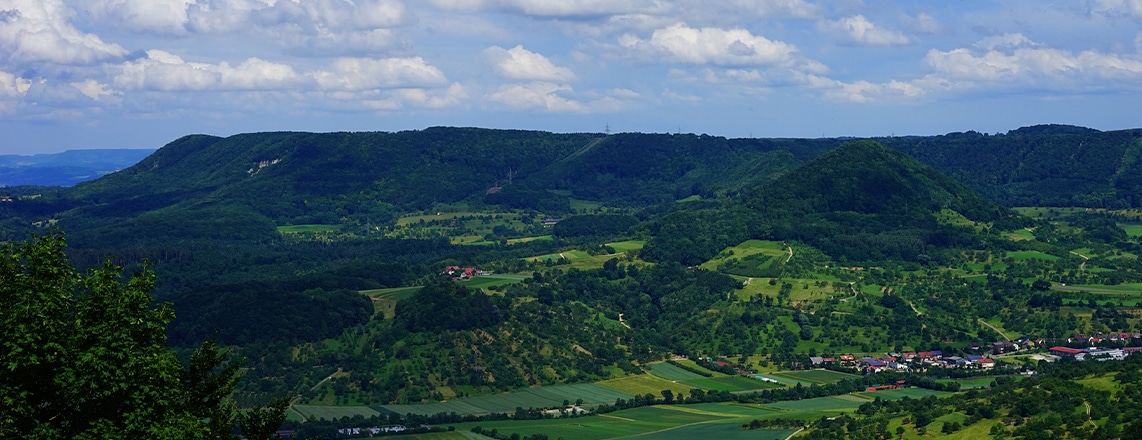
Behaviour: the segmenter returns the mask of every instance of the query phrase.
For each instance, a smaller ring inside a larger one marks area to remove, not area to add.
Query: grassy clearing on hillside
[[[936,381],[943,384],[955,383],[959,383],[961,390],[971,389],[986,388],[990,387],[991,383],[995,381],[995,377],[984,377],[980,378],[956,379],[940,379]]]
[[[650,370],[651,374],[670,381],[684,380],[702,378],[703,376],[686,370],[666,362],[660,362],[647,365],[646,367]]]
[[[406,299],[410,297],[422,287],[420,286],[413,286],[411,287],[390,288],[359,291],[359,293],[369,296],[372,300],[374,308],[374,315],[381,314],[386,319],[391,319],[395,314],[395,307],[397,302],[402,299]]]
[[[359,415],[367,418],[381,414],[377,411],[367,406],[330,406],[308,405],[300,405],[294,404],[292,408],[306,417],[314,420],[321,419],[332,420],[344,417],[351,417]]]
[[[279,233],[286,234],[326,232],[336,232],[341,230],[343,226],[339,225],[309,224],[304,224],[300,225],[277,226],[277,230]]]
[[[1109,392],[1113,397],[1121,386],[1113,377],[1104,375],[1075,380],[1074,382],[1097,390]]]
[[[776,284],[770,285],[769,281],[773,278],[752,278],[732,276],[736,279],[742,280],[743,284],[748,281],[748,285],[735,291],[735,296],[742,300],[748,300],[755,295],[777,297],[783,283],[788,283],[792,285],[789,300],[795,302],[827,301],[831,297],[835,299],[851,296],[851,291],[847,291],[847,286],[842,288],[834,287],[832,283],[839,280],[833,277],[823,276],[819,278],[786,278],[778,279]],[[872,289],[879,289],[875,285]]]
[[[710,377],[724,377],[728,376],[727,374],[706,369],[700,366],[692,360],[686,359],[679,359],[674,361],[678,364],[697,371],[706,372],[710,374],[709,378]]]
[[[920,388],[903,388],[905,389],[887,390],[872,392],[860,392],[854,394],[871,399],[878,398],[886,400],[896,400],[904,397],[919,398],[929,396],[943,396],[951,394],[943,391],[937,391]]]
[[[749,240],[735,246],[727,247],[712,259],[700,265],[702,268],[713,271],[718,271],[720,267],[725,268],[724,272],[745,277],[770,277],[780,275],[780,270],[789,256],[787,247],[780,242],[761,240]]]
[[[1041,252],[1037,251],[1007,251],[1006,256],[1016,261],[1025,261],[1035,259],[1052,262],[1058,260],[1059,257]]]
[[[684,383],[675,382],[652,375],[646,374],[629,376],[597,382],[597,384],[614,390],[633,395],[643,395],[650,394],[658,398],[662,397],[661,391],[669,389],[676,396],[681,396],[687,394],[692,387]]]
[[[766,405],[767,407],[792,411],[811,411],[834,412],[850,412],[854,410],[864,403],[869,401],[851,396],[833,396],[831,397],[824,397],[792,401],[779,402]]]
[[[1142,236],[1142,223],[1119,223],[1118,226],[1122,228],[1126,232],[1128,236],[1133,237],[1137,237]]]
[[[646,241],[628,241],[606,244],[615,249],[616,254],[606,254],[590,255],[586,251],[578,250],[570,250],[531,257],[524,258],[525,261],[533,261],[542,264],[549,261],[555,263],[563,259],[571,264],[558,266],[563,269],[572,268],[583,270],[597,269],[602,267],[606,261],[615,258],[624,259],[628,251],[641,249]]]
[[[1020,229],[1004,234],[1007,238],[1013,241],[1019,241],[1034,240],[1034,233],[1030,230],[1024,229]]]
[[[484,289],[489,287],[510,284],[518,282],[531,277],[522,275],[502,274],[493,274],[489,275],[480,276],[464,281],[460,281],[461,284],[471,289]]]
[[[555,238],[551,235],[542,235],[540,236],[524,237],[505,240],[507,245],[511,245],[536,241],[551,241]],[[480,240],[474,241],[461,240],[454,243],[469,246],[489,246],[501,243],[497,241]]]

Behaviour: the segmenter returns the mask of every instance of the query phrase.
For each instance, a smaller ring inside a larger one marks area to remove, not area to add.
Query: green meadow
[[[297,225],[277,226],[277,232],[284,234],[311,233],[324,232],[336,232],[342,230],[342,225],[309,224],[303,224],[301,225]]]

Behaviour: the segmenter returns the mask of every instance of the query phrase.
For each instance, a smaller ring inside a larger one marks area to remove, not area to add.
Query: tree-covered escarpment
[[[948,249],[979,248],[984,237],[979,234],[997,222],[1014,226],[1020,222],[1013,213],[912,158],[872,141],[854,141],[843,145],[769,182],[748,190],[717,208],[680,211],[651,222],[646,231],[654,237],[642,254],[648,258],[695,264],[710,258],[723,248],[751,238],[804,241],[837,258],[852,262],[889,260],[926,261],[945,257]]]

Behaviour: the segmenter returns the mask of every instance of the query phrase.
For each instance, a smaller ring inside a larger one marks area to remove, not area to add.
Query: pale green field
[[[570,262],[570,264],[559,266],[564,269],[569,267],[583,270],[596,269],[601,268],[606,261],[616,257],[621,260],[625,259],[626,252],[640,249],[645,245],[645,241],[633,240],[624,242],[608,243],[607,245],[615,249],[616,254],[609,254],[589,255],[586,251],[578,250],[570,250],[548,254],[525,258],[526,261],[533,261],[539,263],[545,263],[546,261],[557,262],[562,258]]]
[[[1122,228],[1126,232],[1128,236],[1133,237],[1137,237],[1142,236],[1142,224],[1136,223],[1119,223],[1118,226]]]
[[[1059,257],[1041,252],[1037,251],[1007,251],[1006,256],[1017,261],[1024,261],[1034,259],[1049,261],[1055,261],[1059,259]]]
[[[358,415],[366,417],[373,417],[381,413],[367,406],[330,406],[308,405],[300,405],[296,404],[292,406],[293,410],[305,415],[308,419],[324,419],[331,420],[346,417],[352,417]]]
[[[560,438],[582,440],[602,440],[651,433],[664,433],[671,429],[693,424],[721,420],[729,421],[734,419],[716,415],[674,411],[665,407],[655,406],[624,410],[596,416],[573,418],[561,418],[525,421],[490,421],[455,424],[457,430],[470,431],[472,427],[479,426],[485,430],[496,429],[502,434],[518,434],[522,437],[543,433],[553,439]],[[740,423],[734,420],[736,427],[740,430]]]
[[[278,226],[277,231],[283,234],[311,232],[334,232],[342,230],[342,225],[305,224],[303,225],[296,225]]]
[[[674,381],[701,378],[704,376],[688,371],[666,362],[657,362],[646,366],[652,374],[667,380]]]
[[[1034,240],[1034,236],[1032,231],[1025,229],[1021,229],[1019,230],[1013,231],[1005,234],[1008,238],[1014,241]]]
[[[1116,381],[1112,376],[1102,376],[1100,377],[1090,377],[1073,381],[1097,390],[1106,391],[1112,394],[1113,397],[1121,387],[1121,384]]]
[[[551,241],[554,239],[552,235],[541,235],[543,236],[526,237],[510,239],[505,240],[507,244],[510,245],[535,241]],[[458,244],[474,246],[488,246],[498,244],[499,242],[483,240],[466,242],[464,239],[454,243]],[[457,237],[462,239],[466,237]]]
[[[782,243],[774,241],[756,240],[749,240],[740,244],[725,249],[712,259],[698,266],[705,269],[713,271],[717,270],[718,265],[722,264],[732,259],[736,259],[740,260],[749,256],[759,254],[768,255],[775,258],[780,257],[775,263],[783,263],[784,259],[788,257],[788,250]]]
[[[730,376],[726,377],[702,378],[686,379],[680,383],[708,390],[729,391],[748,391],[765,389],[778,387],[779,385],[753,378],[737,376]]]
[[[359,291],[359,293],[369,296],[372,300],[374,308],[374,315],[383,315],[385,319],[391,319],[395,314],[395,308],[396,304],[399,300],[409,298],[422,287],[420,286],[413,286],[411,287],[406,287],[379,289]]]
[[[596,382],[599,385],[632,395],[640,395],[651,394],[658,398],[662,398],[661,391],[669,389],[676,396],[680,396],[687,395],[692,387],[686,384],[675,381],[668,380],[649,374],[642,374]]]
[[[498,215],[503,219],[508,220],[515,220],[519,218],[519,214],[510,212],[480,212],[460,211],[458,212],[441,212],[437,214],[422,215],[403,217],[397,220],[397,226],[403,226],[418,223],[422,220],[426,222],[434,220],[448,220],[457,217],[495,216]]]
[[[595,405],[603,403],[613,403],[617,398],[628,399],[633,395],[595,384],[576,384],[549,386],[523,389],[510,393],[462,398],[440,403],[396,405],[381,405],[372,407],[379,411],[394,412],[402,414],[412,413],[425,415],[454,412],[458,414],[479,414],[513,412],[517,407],[530,408],[556,408],[562,405],[563,400],[575,401],[582,398],[585,405]]]

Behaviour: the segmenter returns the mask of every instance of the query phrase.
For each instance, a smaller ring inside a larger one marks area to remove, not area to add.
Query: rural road
[[[1079,266],[1080,271],[1084,271],[1085,269],[1086,260],[1090,260],[1090,257],[1084,255],[1073,251],[1070,251],[1070,253],[1078,256],[1082,258],[1083,258],[1084,262],[1080,264],[1080,268]]]
[[[986,326],[990,328],[1001,335],[1001,336],[1009,342],[1011,341],[1011,340],[1006,334],[995,327],[981,318],[978,318],[977,321]]]
[[[307,417],[305,415],[293,408],[293,405],[302,397],[299,395],[290,400],[290,406],[286,409],[295,413],[301,418],[301,422],[304,423],[308,421]],[[338,367],[338,370],[329,376],[323,379],[311,388],[311,391],[316,389],[326,382],[334,378],[335,375],[342,373],[342,369]]]

